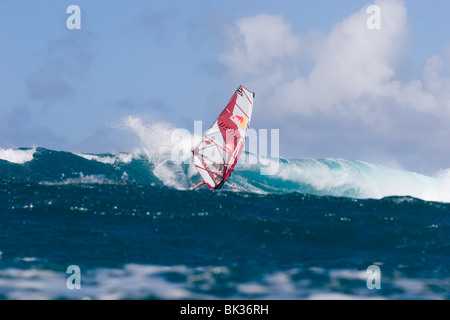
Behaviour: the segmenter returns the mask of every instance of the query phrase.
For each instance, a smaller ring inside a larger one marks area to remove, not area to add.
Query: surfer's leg
[[[204,184],[206,183],[203,181],[199,183],[195,186],[194,187],[190,187],[190,190],[193,190],[198,188]]]

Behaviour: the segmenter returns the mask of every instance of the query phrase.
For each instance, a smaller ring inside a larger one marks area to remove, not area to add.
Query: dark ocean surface
[[[337,159],[276,159],[277,173],[272,175],[261,174],[261,164],[239,164],[221,191],[211,191],[206,188],[189,192],[188,187],[200,181],[191,164],[139,154],[77,154],[40,148],[0,149],[0,299],[450,299],[450,185],[447,179],[430,177],[362,162]]]

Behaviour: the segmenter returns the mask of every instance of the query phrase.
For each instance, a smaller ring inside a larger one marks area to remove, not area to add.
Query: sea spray
[[[125,125],[140,138],[142,146],[141,152],[145,153],[154,167],[153,172],[166,186],[173,187],[179,189],[186,189],[188,185],[185,175],[184,169],[182,165],[183,159],[180,157],[179,161],[173,161],[173,151],[176,145],[172,138],[173,133],[176,129],[171,123],[159,122],[147,124],[143,124],[141,118],[129,117],[124,120]]]

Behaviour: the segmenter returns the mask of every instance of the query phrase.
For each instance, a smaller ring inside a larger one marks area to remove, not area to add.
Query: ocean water
[[[246,153],[221,191],[211,191],[206,188],[189,192],[188,188],[201,180],[191,163],[174,161],[166,152],[146,152],[103,154],[80,154],[34,147],[19,149],[0,149],[0,299],[288,299],[450,299],[450,183],[444,171],[440,177],[431,177],[363,162],[340,159],[282,159],[266,158],[266,163],[247,164],[254,155]],[[263,175],[261,169],[268,164],[278,167],[275,175]]]

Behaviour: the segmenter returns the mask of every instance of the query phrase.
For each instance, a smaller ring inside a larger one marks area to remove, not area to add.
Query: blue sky
[[[123,120],[130,116],[139,117],[144,123],[163,122],[192,131],[195,119],[210,124],[240,83],[256,93],[252,128],[280,129],[280,155],[289,158],[320,157],[364,160],[430,174],[450,167],[450,47],[448,14],[450,1],[372,1],[192,1],[50,1],[0,0],[0,148],[40,146],[50,149],[97,153],[134,150],[141,143],[135,133],[123,127]],[[81,8],[81,30],[68,30],[66,8],[73,3]],[[381,30],[368,30],[366,7],[377,4],[381,11]]]

